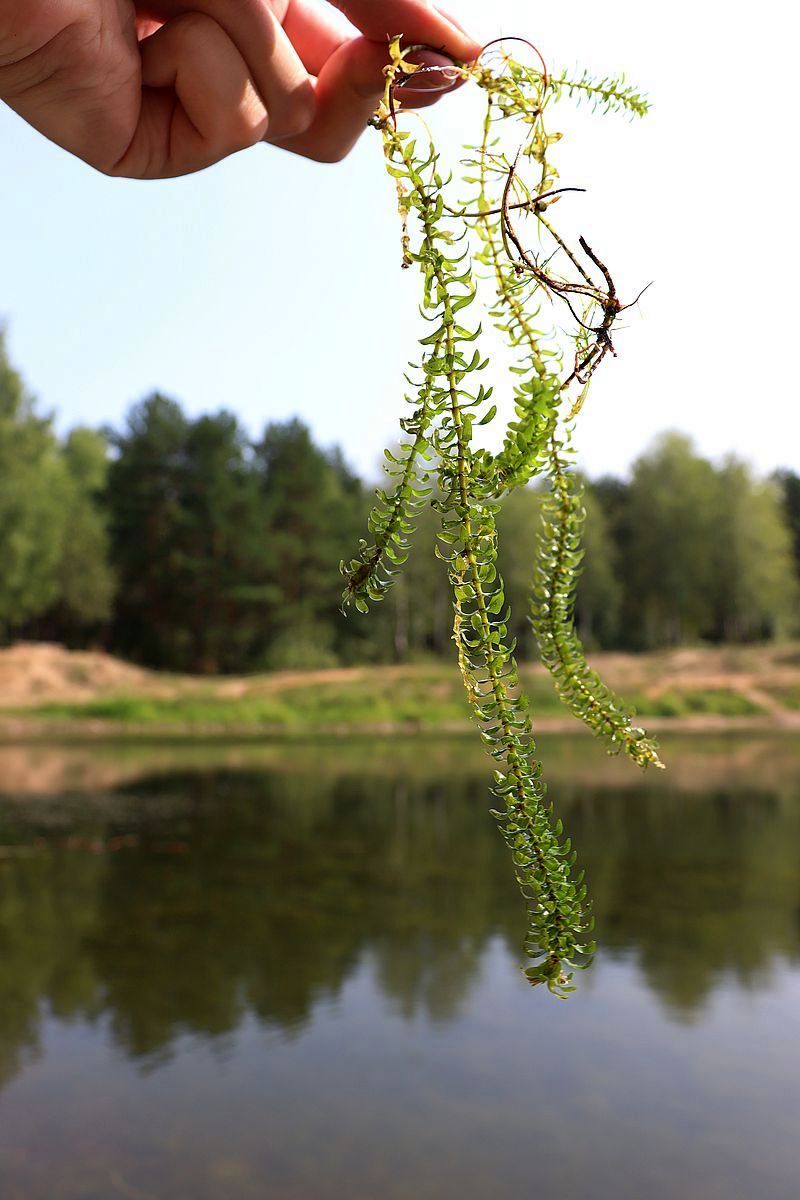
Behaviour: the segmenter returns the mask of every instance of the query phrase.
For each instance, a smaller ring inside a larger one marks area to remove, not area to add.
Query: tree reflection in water
[[[238,1028],[247,1013],[292,1039],[304,1028],[319,1000],[335,997],[365,958],[373,963],[381,991],[399,1015],[445,1024],[457,1016],[481,972],[489,942],[499,936],[516,959],[525,922],[505,854],[486,812],[485,774],[377,776],[350,768],[317,773],[310,769],[212,770],[157,774],[100,795],[0,801],[0,1082],[7,1080],[36,1052],[42,1015],[109,1021],[117,1047],[146,1069],[168,1058],[180,1034],[219,1039]],[[728,789],[670,790],[669,780],[644,778],[624,790],[560,784],[556,803],[573,834],[594,898],[601,956],[631,959],[673,1020],[693,1022],[721,980],[758,989],[779,961],[796,963],[800,955],[800,786],[791,782],[759,790],[733,778]]]

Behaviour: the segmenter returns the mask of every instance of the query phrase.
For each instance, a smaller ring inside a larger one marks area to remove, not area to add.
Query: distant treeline
[[[130,659],[161,669],[209,673],[401,660],[452,653],[450,601],[442,563],[432,554],[437,518],[432,510],[420,517],[415,550],[390,598],[368,617],[341,616],[339,561],[349,557],[364,532],[374,489],[351,472],[339,451],[319,448],[302,422],[271,423],[255,444],[229,411],[190,419],[176,402],[156,394],[133,406],[122,430],[77,429],[60,441],[9,363],[0,337],[0,639],[53,639],[74,646],[99,645]],[[606,476],[586,484],[586,552],[576,616],[589,646],[639,650],[699,641],[755,641],[798,633],[800,546],[800,476],[785,471],[764,482],[733,458],[717,466],[697,455],[687,437],[666,433],[634,465],[629,482]],[[524,606],[536,544],[539,496],[530,488],[509,496],[500,513],[500,557],[524,658],[534,654]]]

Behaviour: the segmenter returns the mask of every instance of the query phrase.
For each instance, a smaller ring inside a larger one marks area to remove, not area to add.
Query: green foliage
[[[543,662],[550,671],[559,695],[566,705],[605,742],[611,753],[623,751],[640,767],[661,766],[654,741],[632,722],[632,714],[587,664],[573,621],[576,587],[582,559],[581,532],[584,517],[581,490],[574,485],[566,470],[563,445],[554,438],[551,451],[552,491],[544,500],[540,551],[537,559],[532,597],[531,620]]]
[[[413,524],[431,491],[427,485],[428,475],[420,463],[430,459],[428,433],[433,414],[433,377],[424,375],[418,391],[418,404],[411,416],[400,421],[404,436],[398,455],[386,449],[386,473],[396,481],[393,488],[376,490],[377,500],[368,517],[368,528],[375,540],[371,546],[365,539],[360,539],[358,557],[340,565],[340,570],[347,580],[344,604],[352,603],[362,613],[368,611],[368,600],[377,601],[383,599],[396,579],[399,567],[407,561],[410,549],[410,540],[415,528]]]
[[[574,620],[584,642],[595,648],[613,646],[618,633],[622,592],[618,578],[618,553],[604,508],[590,482],[575,478],[575,487],[580,486],[582,496],[584,557],[579,572],[573,581],[575,587]],[[498,516],[499,560],[513,614],[510,626],[517,640],[522,661],[532,658],[538,652],[529,618],[531,583],[531,564],[538,554],[546,493],[541,486],[516,489],[505,496]]]
[[[250,570],[247,553],[259,554],[252,501],[256,489],[244,470],[245,445],[235,419],[227,413],[190,422],[175,402],[156,394],[131,409],[125,430],[113,437],[115,456],[109,472],[107,497],[111,515],[112,556],[121,582],[113,635],[116,644],[132,657],[178,669],[191,665],[201,671],[223,669],[234,646],[240,648],[247,638],[246,610],[265,597],[258,585],[266,582],[266,570]],[[241,589],[248,593],[245,602],[238,599]]]
[[[781,497],[774,483],[757,481],[745,464],[730,458],[716,475],[715,539],[713,560],[715,587],[715,632],[725,641],[739,642],[789,633],[795,626],[799,595],[794,573],[792,538],[781,508]]]
[[[660,438],[653,450],[639,459],[634,468],[628,507],[631,573],[629,596],[638,605],[644,644],[650,646],[661,644],[676,645],[684,639],[696,639],[713,624],[714,555],[709,552],[715,539],[715,475],[710,464],[696,455],[687,438],[669,433]]]
[[[673,433],[664,435],[635,463],[630,486],[606,479],[594,485],[606,512],[617,548],[623,599],[624,645],[639,650],[699,640],[741,642],[785,635],[795,628],[798,593],[797,568],[790,527],[779,485],[758,481],[744,465],[731,459],[717,468],[699,455],[686,437]]]
[[[617,77],[606,77],[599,80],[593,78],[587,71],[572,79],[566,71],[553,82],[556,95],[566,94],[569,98],[577,101],[586,100],[594,110],[604,113],[621,112],[640,117],[646,116],[650,108],[650,104],[646,97],[642,96],[635,87],[627,83],[624,74]]]
[[[334,667],[338,665],[338,660],[332,648],[332,630],[330,626],[322,622],[300,624],[296,619],[278,632],[266,653],[266,665],[273,670],[314,670]]]
[[[234,416],[224,413],[190,422],[176,403],[156,394],[130,411],[126,430],[114,438],[115,457],[108,478],[108,502],[111,513],[112,553],[121,583],[113,638],[130,656],[176,669],[220,670],[247,650],[250,634],[248,618],[256,606],[269,598],[269,567],[262,546],[257,482],[246,466],[247,446]]]
[[[432,495],[414,511],[416,553],[410,556],[389,595],[369,622],[341,621],[333,561],[357,535],[369,506],[368,489],[345,468],[338,454],[319,450],[299,422],[270,427],[267,458],[239,430],[239,448],[232,454],[230,418],[190,420],[174,405],[194,465],[166,438],[152,437],[146,453],[137,453],[125,430],[107,437],[86,429],[75,430],[59,446],[29,400],[1,423],[4,571],[0,573],[0,611],[15,614],[5,621],[4,635],[60,641],[76,647],[99,643],[145,664],[198,672],[211,669],[215,651],[225,672],[369,662],[418,662],[450,654],[453,606],[449,582],[432,550],[442,523],[432,501],[439,499],[435,456],[421,461]],[[634,466],[634,481],[567,479],[582,491],[584,557],[574,578],[574,627],[592,648],[657,648],[679,640],[762,641],[796,629],[797,560],[791,552],[793,475],[785,473],[768,485],[737,464],[712,465],[685,449],[704,488],[695,488],[693,504],[712,508],[713,520],[690,505],[671,510],[687,483],[661,442]],[[528,611],[531,575],[549,469],[546,459],[534,485],[505,492],[498,500],[498,564],[512,612],[506,624],[524,662],[536,652]],[[642,536],[642,514],[649,513],[685,566],[681,576],[669,573],[658,543]],[[47,453],[37,459],[42,475],[23,467],[25,438]],[[125,487],[109,486],[108,469],[124,473]],[[545,694],[537,692],[534,711],[541,712]],[[179,502],[174,521],[167,518],[174,500]],[[198,590],[205,607],[195,611]],[[109,464],[108,440],[116,448]]]
[[[583,482],[583,539],[585,554],[577,580],[574,612],[576,625],[585,644],[593,648],[614,645],[618,636],[622,593],[618,575],[618,552],[613,540],[605,512],[591,484]]]
[[[65,524],[63,545],[59,568],[59,591],[58,604],[61,610],[61,628],[71,627],[78,632],[105,622],[111,617],[115,588],[115,577],[109,561],[110,550],[107,526],[107,514],[103,500],[108,467],[106,439],[100,434],[84,427],[71,431],[63,447],[63,458],[69,475],[65,498]]]
[[[800,475],[787,470],[775,472],[774,481],[780,498],[784,518],[790,533],[795,561],[800,563]]]
[[[260,539],[268,531],[267,542],[272,561],[271,576],[278,586],[263,615],[270,625],[263,661],[269,665],[289,665],[292,660],[320,666],[335,659],[341,622],[335,618],[340,604],[337,579],[331,568],[360,531],[365,505],[361,482],[350,472],[337,452],[327,453],[315,446],[307,429],[299,420],[270,425],[255,450],[254,466],[258,475],[262,506]],[[302,642],[308,642],[308,654],[303,651]]]
[[[722,688],[695,689],[685,688],[680,690],[669,690],[660,692],[654,697],[634,698],[638,709],[652,716],[682,717],[697,714],[705,714],[736,717],[762,715],[764,710],[749,697],[739,692]]]
[[[112,633],[113,644],[127,656],[150,665],[208,674],[288,666],[299,667],[334,665],[340,657],[337,641],[339,590],[330,566],[359,528],[365,505],[362,485],[345,466],[337,452],[326,453],[313,444],[308,429],[297,420],[268,426],[261,440],[253,446],[234,415],[224,411],[190,420],[176,402],[156,394],[130,410],[125,430],[112,436],[114,451],[105,495],[110,514],[112,562],[120,580]]]
[[[588,95],[599,107],[644,112],[645,104],[623,83],[551,80],[544,67],[532,69],[503,55],[499,71],[478,60],[460,71],[484,90],[488,101],[480,145],[467,148],[465,184],[478,189],[465,203],[449,203],[451,181],[429,136],[422,145],[397,120],[403,85],[421,68],[409,64],[398,37],[392,41],[385,95],[373,123],[381,131],[387,170],[395,184],[403,233],[403,266],[417,265],[422,278],[422,314],[433,330],[419,340],[423,357],[414,368],[415,412],[404,422],[400,456],[387,454],[395,487],[380,492],[368,525],[374,542],[361,541],[358,556],[341,566],[346,578],[344,605],[366,612],[370,601],[382,601],[407,555],[414,521],[427,495],[428,473],[417,465],[432,454],[437,481],[432,504],[441,517],[437,554],[445,562],[453,592],[454,640],[471,710],[496,764],[494,793],[501,805],[494,814],[510,847],[518,881],[529,903],[528,978],[562,996],[571,990],[571,967],[583,964],[593,949],[583,943],[590,925],[582,880],[571,875],[574,853],[550,815],[526,705],[520,694],[509,610],[497,564],[497,516],[501,497],[546,471],[552,479],[557,502],[544,502],[544,532],[534,591],[533,627],[561,697],[612,749],[624,749],[639,765],[659,764],[654,745],[587,665],[573,619],[582,519],[579,496],[571,491],[562,457],[562,406],[568,402],[573,417],[584,401],[590,376],[612,347],[609,332],[622,306],[608,271],[582,239],[581,250],[604,280],[598,285],[546,218],[558,178],[547,152],[559,136],[548,133],[543,116],[549,103],[564,93]],[[490,424],[498,416],[491,389],[475,378],[489,363],[480,350],[481,325],[463,323],[484,282],[473,272],[473,258],[487,269],[493,293],[488,312],[515,354],[515,412],[496,455],[474,446],[473,428]],[[578,282],[557,275],[526,250],[511,212],[535,219],[578,273]],[[573,371],[564,373],[562,348],[538,329],[540,306],[564,300],[577,320]],[[524,146],[512,161],[500,146],[495,127],[511,121],[519,126]],[[519,158],[536,178],[532,185],[522,180]],[[572,384],[581,384],[580,395],[568,398]]]
[[[19,375],[10,366],[0,330],[0,561],[2,568],[0,583],[0,637],[8,630],[40,616],[58,599],[60,567],[65,538],[67,518],[65,500],[70,489],[68,475],[48,418],[39,417]]]

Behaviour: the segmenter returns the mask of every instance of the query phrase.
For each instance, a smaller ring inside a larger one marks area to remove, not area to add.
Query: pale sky
[[[62,430],[78,423],[120,423],[128,404],[157,388],[180,399],[192,414],[228,406],[257,434],[267,421],[300,415],[323,444],[339,443],[358,470],[373,476],[383,445],[394,440],[405,361],[414,356],[417,280],[398,269],[398,239],[391,187],[384,175],[378,136],[370,130],[345,164],[321,167],[260,146],[191,179],[161,183],[108,180],[51,146],[0,104],[0,317],[8,323],[11,355]],[[559,108],[559,125],[570,133],[558,157],[563,182],[587,186],[589,194],[571,202],[578,226],[613,269],[623,296],[655,281],[617,339],[619,357],[599,371],[577,437],[581,462],[590,473],[623,472],[661,429],[686,430],[707,455],[739,454],[764,472],[783,465],[800,471],[800,424],[792,300],[799,266],[796,208],[796,48],[800,26],[795,6],[674,2],[663,6],[625,0],[604,4],[583,0],[536,6],[528,0],[449,0],[449,9],[486,41],[501,32],[527,35],[539,45],[551,67],[582,65],[601,75],[622,70],[652,98],[653,112],[641,123]],[[435,125],[442,138],[463,139],[473,127],[470,103],[459,94],[437,107]]]

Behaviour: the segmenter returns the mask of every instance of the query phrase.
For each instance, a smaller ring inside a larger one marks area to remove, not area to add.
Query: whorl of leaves
[[[573,624],[574,591],[580,560],[581,503],[561,463],[559,434],[566,389],[581,374],[577,367],[565,380],[561,351],[537,326],[540,305],[554,301],[541,270],[527,273],[510,252],[506,221],[513,181],[513,207],[538,220],[585,281],[588,275],[545,216],[558,178],[547,153],[559,135],[548,134],[543,121],[548,102],[566,91],[594,95],[603,106],[638,111],[636,95],[627,86],[551,79],[544,70],[516,63],[503,53],[500,71],[480,60],[459,70],[487,93],[482,141],[467,152],[465,183],[478,189],[469,201],[456,206],[446,201],[451,178],[442,176],[438,151],[427,137],[423,151],[397,120],[403,80],[415,72],[397,38],[392,41],[385,96],[373,122],[382,134],[387,171],[394,178],[403,230],[403,266],[417,266],[422,276],[422,314],[434,327],[420,342],[422,355],[409,380],[414,390],[412,415],[403,420],[400,452],[386,455],[394,486],[380,491],[368,522],[373,541],[362,540],[357,556],[341,567],[346,580],[343,604],[366,612],[370,601],[382,601],[408,554],[415,516],[432,493],[429,480],[436,476],[435,506],[442,521],[436,552],[446,565],[453,591],[454,639],[471,711],[496,766],[493,792],[499,803],[494,815],[511,850],[516,876],[528,904],[529,928],[525,948],[534,963],[524,973],[562,997],[571,990],[572,968],[585,966],[595,948],[586,940],[592,925],[583,878],[572,873],[575,855],[547,801],[526,701],[520,693],[514,641],[508,631],[510,613],[497,567],[496,515],[503,494],[548,473],[554,482],[553,497],[546,502],[533,620],[544,659],[566,704],[615,748],[623,748],[637,763],[658,762],[653,745],[631,723],[620,703],[587,666]],[[496,419],[491,389],[475,378],[489,363],[480,350],[481,327],[462,324],[481,289],[472,261],[484,266],[494,291],[487,309],[516,356],[515,412],[496,454],[474,446],[473,429]],[[493,133],[511,119],[522,125],[525,141],[521,155],[537,175],[534,187],[522,182]],[[575,332],[576,365],[588,347],[585,327]]]
[[[576,78],[572,78],[565,72],[551,82],[556,96],[560,97],[564,92],[570,98],[578,101],[585,100],[595,109],[603,113],[620,112],[642,117],[648,113],[650,106],[649,101],[639,93],[635,87],[626,81],[624,74],[617,77],[607,77],[597,80],[587,72],[583,72]]]
[[[575,594],[582,561],[581,530],[585,516],[581,489],[567,468],[568,446],[554,435],[551,444],[551,488],[541,504],[542,524],[533,584],[530,618],[542,660],[552,675],[560,698],[606,745],[611,753],[623,751],[640,767],[663,767],[658,755],[656,742],[632,722],[633,714],[587,664],[583,647],[574,625]]]
[[[343,609],[351,602],[362,614],[368,612],[368,601],[379,601],[384,598],[409,554],[414,519],[432,491],[427,485],[429,473],[423,464],[430,461],[429,432],[434,415],[432,378],[425,375],[418,389],[418,405],[411,416],[400,421],[403,433],[409,440],[401,440],[399,456],[387,449],[383,452],[387,461],[385,472],[397,481],[393,489],[376,490],[377,502],[368,516],[368,528],[374,539],[372,545],[362,538],[357,556],[348,563],[340,562],[340,569],[346,580]]]

